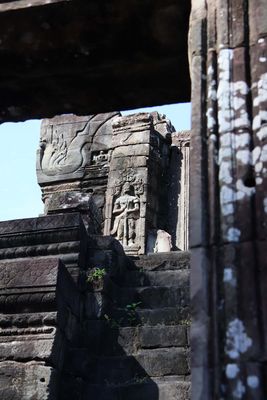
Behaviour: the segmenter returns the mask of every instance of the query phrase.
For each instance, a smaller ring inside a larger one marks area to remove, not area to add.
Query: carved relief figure
[[[84,123],[83,129],[75,131],[71,138],[69,135],[65,135],[64,126],[54,128],[52,125],[48,126],[44,134],[41,138],[40,147],[40,163],[43,173],[49,176],[59,174],[67,174],[72,173],[79,169],[84,163],[86,155],[85,152],[85,148],[88,141],[88,136],[86,133],[86,128],[88,123]]]
[[[93,153],[92,164],[96,164],[96,165],[105,163],[110,161],[110,152],[106,152],[102,150],[101,149],[98,153],[94,154]]]
[[[140,216],[140,200],[136,193],[135,186],[128,181],[123,184],[119,197],[115,201],[113,212],[113,216],[115,216],[113,228],[110,235],[116,235],[116,238],[121,242],[123,246],[134,246],[136,243],[136,235],[137,221]]]

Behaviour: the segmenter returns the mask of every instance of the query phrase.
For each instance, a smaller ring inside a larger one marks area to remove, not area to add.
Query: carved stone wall
[[[186,133],[175,134],[173,126],[166,117],[155,113],[142,113],[121,117],[119,113],[105,114],[83,117],[72,115],[64,115],[42,121],[40,148],[37,153],[37,175],[42,191],[46,214],[62,213],[80,211],[89,233],[101,232],[116,237],[121,243],[128,254],[140,254],[157,251],[161,248],[186,250],[188,241],[188,186],[189,150],[187,146],[189,138]],[[165,237],[169,245],[163,247],[157,242]]]

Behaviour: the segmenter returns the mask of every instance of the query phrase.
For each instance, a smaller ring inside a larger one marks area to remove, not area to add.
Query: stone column
[[[156,239],[156,231],[161,228],[163,218],[162,213],[162,204],[164,204],[164,194],[166,195],[167,185],[164,189],[163,181],[169,152],[169,144],[166,138],[173,128],[170,123],[166,123],[166,119],[156,113],[142,113],[118,118],[114,121],[113,128],[112,155],[106,196],[105,223],[104,234],[116,237],[122,244],[127,254],[145,254],[148,236],[154,236],[154,243]]]
[[[266,220],[266,171],[266,137],[266,113],[267,89],[266,58],[267,6],[265,1],[217,0],[193,0],[189,38],[192,86],[192,125],[190,171],[190,238],[192,270],[191,292],[193,305],[192,346],[192,366],[193,400],[236,399],[263,399],[266,393],[267,329],[267,315]]]
[[[172,133],[172,141],[170,162],[169,187],[169,220],[170,232],[172,236],[173,247],[180,250],[187,251],[189,246],[188,240],[189,238],[189,167],[190,135],[190,131],[183,131],[179,132]]]

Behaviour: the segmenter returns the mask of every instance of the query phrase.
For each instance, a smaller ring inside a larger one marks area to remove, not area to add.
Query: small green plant
[[[87,282],[90,283],[99,282],[103,280],[105,275],[106,275],[106,270],[105,268],[97,267],[91,270],[87,278]]]
[[[129,321],[130,325],[135,325],[137,321],[137,307],[143,303],[139,302],[136,302],[138,303],[131,303],[126,305],[125,308],[127,315],[128,323]]]
[[[119,322],[116,320],[112,318],[106,314],[104,314],[104,318],[107,324],[109,325],[111,329],[118,329],[120,326]]]
[[[192,323],[191,319],[184,319],[180,321],[180,325],[189,326],[192,324]]]

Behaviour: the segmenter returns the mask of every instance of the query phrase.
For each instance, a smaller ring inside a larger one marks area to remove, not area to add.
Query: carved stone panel
[[[45,204],[45,214],[54,213],[55,211],[53,204],[58,203],[58,195],[62,192],[61,201],[61,212],[70,212],[74,208],[69,206],[69,202],[64,203],[64,198],[73,197],[70,193],[75,192],[76,200],[81,199],[81,204],[76,201],[76,209],[79,210],[84,207],[84,199],[88,194],[92,195],[91,202],[95,202],[101,214],[103,212],[104,202],[104,195],[107,184],[107,179],[112,148],[112,138],[113,134],[112,123],[119,114],[118,112],[109,113],[85,116],[67,115],[57,116],[51,119],[46,119],[42,121],[40,144],[40,148],[37,152],[37,176],[42,192],[42,197]],[[87,224],[86,212],[84,212],[85,220]]]
[[[140,236],[142,236],[141,227],[141,215],[143,215],[144,201],[143,197],[144,191],[144,182],[135,169],[123,170],[121,179],[114,182],[113,192],[110,205],[112,209],[111,211],[110,226],[110,234],[120,241],[124,248],[130,252],[137,252],[140,248]]]
[[[42,121],[40,144],[40,148],[38,152],[37,161],[37,172],[39,184],[40,183],[80,177],[83,175],[83,169],[88,161],[88,153],[90,142],[90,138],[88,134],[88,127],[91,117],[66,117],[64,116]]]
[[[107,127],[109,120],[119,113],[102,114],[85,116],[76,116],[72,114],[69,115],[57,116],[51,119],[44,119],[42,122],[40,143],[40,147],[37,153],[37,175],[39,184],[69,180],[80,178],[84,175],[84,169],[86,165],[91,163],[91,150],[99,152],[95,157],[100,156],[100,152],[104,154],[104,150],[110,148],[111,140],[111,128]],[[93,163],[97,159],[93,158]],[[96,137],[101,139],[95,140]]]

